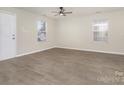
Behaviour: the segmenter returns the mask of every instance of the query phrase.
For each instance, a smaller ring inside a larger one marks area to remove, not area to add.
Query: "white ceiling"
[[[67,11],[72,11],[73,13],[66,16],[73,16],[82,15],[83,16],[95,14],[97,12],[103,12],[101,13],[106,12],[110,12],[114,11],[123,10],[124,8],[114,7],[65,7],[63,8]],[[56,19],[63,17],[61,16],[54,16],[55,14],[51,12],[53,11],[57,11],[60,9],[57,7],[22,7],[18,9],[21,9],[35,13],[37,13],[41,15]]]

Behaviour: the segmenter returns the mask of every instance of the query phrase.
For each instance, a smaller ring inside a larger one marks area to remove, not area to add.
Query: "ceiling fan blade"
[[[72,14],[72,12],[63,12],[66,14]]]
[[[57,11],[52,11],[52,13],[60,13]]]

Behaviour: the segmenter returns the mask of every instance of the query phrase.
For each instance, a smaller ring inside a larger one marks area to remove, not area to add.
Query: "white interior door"
[[[16,17],[17,16],[8,14],[2,13],[0,13],[0,60],[3,60],[17,56],[16,55]]]

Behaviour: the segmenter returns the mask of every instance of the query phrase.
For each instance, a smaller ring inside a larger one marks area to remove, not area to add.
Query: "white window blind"
[[[93,33],[94,41],[107,41],[108,39],[108,21],[106,20],[95,20],[93,23],[92,28],[93,26]]]
[[[38,21],[37,24],[38,37],[37,39],[39,42],[42,41],[46,40],[46,22],[44,21]]]

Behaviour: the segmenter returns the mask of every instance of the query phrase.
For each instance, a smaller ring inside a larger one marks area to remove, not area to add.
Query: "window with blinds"
[[[38,37],[37,39],[40,43],[40,41],[45,41],[46,39],[46,22],[44,21],[38,21],[37,23],[37,27],[38,35],[37,33]]]
[[[106,20],[95,20],[93,23],[92,28],[93,26],[93,35],[94,41],[107,41],[108,39],[108,21]]]

